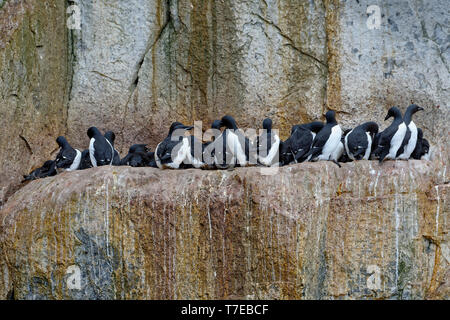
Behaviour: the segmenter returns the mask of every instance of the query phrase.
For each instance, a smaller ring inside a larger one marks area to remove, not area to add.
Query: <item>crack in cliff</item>
[[[312,59],[328,69],[328,65],[324,62],[317,58],[311,54],[308,53],[296,46],[294,41],[282,31],[280,27],[273,22],[263,17],[259,14],[255,13],[250,13],[255,16],[268,25],[271,26],[276,29],[281,37],[282,37],[289,42],[284,46],[288,46],[302,55],[303,55]]]
[[[122,137],[125,127],[125,123],[128,112],[128,108],[131,100],[139,83],[139,74],[141,70],[144,63],[145,59],[148,54],[155,46],[159,41],[167,28],[172,24],[172,15],[170,11],[170,0],[167,0],[166,16],[164,24],[161,27],[155,39],[151,42],[151,38],[154,33],[150,33],[150,37],[147,42],[147,46],[144,52],[137,65],[136,70],[133,75],[128,91],[129,91],[129,95],[127,101],[125,105],[124,111],[122,119],[123,119],[121,130],[121,135]]]
[[[33,153],[32,149],[31,147],[27,140],[24,136],[20,135],[19,134],[20,139],[22,139],[25,143],[27,149],[32,156]]]

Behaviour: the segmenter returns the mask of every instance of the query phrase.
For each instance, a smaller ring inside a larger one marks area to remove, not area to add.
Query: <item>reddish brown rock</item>
[[[105,167],[63,174],[30,183],[11,198],[0,213],[0,262],[3,272],[0,282],[0,292],[2,299],[13,290],[15,298],[86,299],[227,299],[231,298],[268,299],[449,299],[448,172],[441,162],[411,161],[386,162],[381,166],[376,162],[361,161],[342,165],[341,169],[332,163],[309,163],[283,167],[274,175],[264,175],[260,168],[240,168],[233,171],[203,171],[199,170],[163,171],[151,168]],[[79,270],[80,282],[78,289],[68,289],[68,282],[78,273],[73,270]]]

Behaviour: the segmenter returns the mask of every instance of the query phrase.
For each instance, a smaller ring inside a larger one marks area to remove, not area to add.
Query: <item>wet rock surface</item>
[[[0,297],[4,298],[13,290],[16,299],[229,299],[233,298],[254,299],[367,299],[449,299],[449,292],[448,191],[449,173],[441,161],[388,161],[380,167],[377,162],[365,161],[343,164],[341,169],[332,163],[304,163],[281,168],[276,172],[252,168],[238,168],[233,171],[204,171],[200,170],[164,171],[151,168],[105,167],[64,174],[32,182],[11,198],[0,213],[0,265],[2,269],[0,280]]]
[[[41,166],[44,161],[50,159],[57,146],[54,141],[59,134],[65,134],[70,73],[68,54],[69,48],[65,12],[65,1],[43,0],[9,0],[0,2],[0,148],[0,208],[7,197],[15,191],[22,180],[22,176]]]

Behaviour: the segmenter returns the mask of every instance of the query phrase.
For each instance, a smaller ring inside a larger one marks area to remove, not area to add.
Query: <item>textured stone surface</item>
[[[326,81],[326,42],[324,8],[320,2],[314,3],[294,1],[273,2],[247,1],[92,1],[82,1],[82,29],[75,45],[76,58],[74,83],[69,113],[69,132],[72,139],[84,142],[86,129],[93,123],[104,129],[113,128],[119,131],[117,143],[123,152],[133,142],[145,142],[154,147],[166,133],[168,124],[175,119],[191,123],[195,120],[203,120],[206,126],[226,113],[234,115],[242,126],[253,126],[265,116],[273,117],[278,127],[284,128],[291,123],[320,117],[324,104]]]
[[[163,138],[170,123],[175,120],[191,123],[195,120],[205,121],[203,130],[215,119],[226,113],[234,115],[241,127],[259,128],[264,117],[271,116],[284,139],[292,124],[320,119],[328,107],[338,111],[338,119],[346,127],[370,120],[381,122],[390,106],[399,105],[404,109],[413,101],[425,107],[427,111],[417,115],[417,122],[432,142],[448,135],[449,107],[449,27],[445,1],[376,1],[381,10],[381,26],[377,29],[368,29],[366,9],[372,1],[339,1],[335,0],[313,1],[184,1],[121,1],[90,0],[81,2],[82,28],[75,42],[76,61],[74,83],[69,113],[69,137],[84,147],[87,143],[86,130],[92,123],[102,128],[120,131],[117,141],[118,149],[123,152],[134,142],[149,143],[153,148]]]
[[[65,23],[65,1],[8,0],[0,10],[0,158],[0,207],[5,199],[20,183],[22,176],[49,159],[51,154],[57,147],[55,139],[59,134],[63,134],[66,127],[69,77],[68,60],[68,44]]]
[[[438,0],[426,1],[378,1],[362,0],[341,2],[339,8],[339,19],[335,28],[339,29],[333,43],[331,52],[336,52],[337,58],[332,65],[336,74],[328,84],[335,90],[328,90],[328,105],[342,112],[339,118],[343,123],[355,125],[364,121],[376,120],[381,122],[388,106],[399,105],[404,111],[411,101],[424,107],[426,111],[415,115],[415,122],[424,130],[425,136],[432,137],[431,141],[442,141],[448,144],[450,113],[450,79],[449,75],[450,65],[450,27],[447,3]],[[377,29],[368,29],[366,11],[368,6],[377,4],[381,10],[381,26]]]
[[[105,167],[63,174],[30,183],[11,198],[0,213],[0,257],[4,275],[0,279],[0,298],[13,290],[15,298],[75,298],[96,299],[100,298],[171,299],[241,298],[328,299],[382,298],[391,299],[449,299],[449,174],[446,166],[438,161],[388,161],[381,168],[377,162],[360,161],[346,164],[340,169],[332,163],[309,163],[282,167],[277,175],[263,175],[259,168],[240,168],[233,171],[203,171],[199,170],[163,171],[151,168]],[[80,269],[80,289],[68,289],[67,284],[72,268]]]

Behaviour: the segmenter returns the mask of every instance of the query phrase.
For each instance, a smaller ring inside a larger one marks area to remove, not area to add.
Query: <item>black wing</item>
[[[365,151],[366,150],[368,146],[368,142],[366,133],[364,130],[354,129],[347,137],[347,144],[349,151],[352,155],[355,155]]]
[[[306,159],[309,155],[311,155],[311,159],[313,159],[318,156],[319,156],[322,151],[323,147],[327,141],[331,134],[332,126],[328,125],[325,125],[323,129],[319,131],[319,132],[315,137],[311,146],[311,148],[309,152],[305,155]]]
[[[313,142],[313,136],[310,130],[304,128],[298,127],[291,136],[290,141],[290,147],[294,156],[297,161],[301,162],[305,160],[304,156],[310,151],[311,146]]]
[[[97,164],[97,166],[108,165],[110,164],[113,156],[111,147],[110,145],[103,136],[96,138],[94,144],[94,156],[96,160]]]

